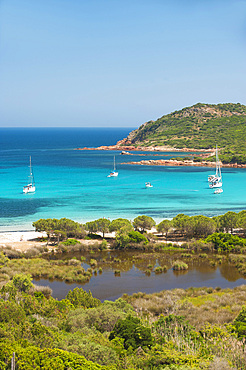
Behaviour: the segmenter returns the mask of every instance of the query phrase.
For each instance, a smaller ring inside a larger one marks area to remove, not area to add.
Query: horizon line
[[[105,128],[111,128],[118,129],[131,128],[131,129],[136,127],[138,126],[0,126],[0,129],[4,129],[21,128],[31,128],[35,129],[44,128],[50,129],[48,128],[69,128],[67,129],[74,128],[88,128],[92,129]]]

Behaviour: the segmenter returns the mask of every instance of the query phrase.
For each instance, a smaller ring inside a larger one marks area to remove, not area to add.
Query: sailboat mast
[[[35,185],[34,177],[32,169],[31,160],[31,155],[30,157],[30,180],[31,184]]]
[[[219,158],[217,154],[218,160],[218,174],[221,179],[221,170],[219,160]]]
[[[115,167],[115,155],[114,158],[114,172],[116,168]]]
[[[218,176],[218,154],[217,143],[216,146],[216,176]]]
[[[31,159],[31,155],[30,158],[30,167],[29,165],[30,169],[30,179],[32,176],[32,172]]]

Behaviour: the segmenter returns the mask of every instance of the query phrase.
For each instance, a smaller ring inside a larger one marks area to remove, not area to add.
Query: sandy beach
[[[46,241],[39,240],[39,238],[45,237],[48,235],[44,232],[26,231],[21,232],[19,231],[14,232],[0,232],[0,247],[7,248],[11,247],[13,249],[19,251],[24,252],[31,248],[41,246],[46,246]],[[110,233],[105,233],[105,238],[110,239],[115,237],[115,231]],[[91,245],[89,244],[94,244],[95,240],[79,240],[84,244]],[[147,230],[147,233],[154,233],[158,232],[154,226],[151,230]],[[159,241],[166,243],[175,242],[170,240],[167,241],[163,236],[163,240]],[[183,243],[179,241],[175,241],[176,244],[180,245]],[[104,235],[100,232],[96,233],[102,237]]]
[[[0,232],[0,247],[11,247],[16,250],[22,251],[22,252],[36,246],[44,245],[45,242],[42,242],[38,239],[47,236],[45,232],[25,231],[17,231],[15,232]]]

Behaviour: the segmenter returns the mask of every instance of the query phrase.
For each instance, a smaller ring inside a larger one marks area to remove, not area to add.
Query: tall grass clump
[[[188,270],[188,265],[184,262],[179,260],[175,260],[177,261],[174,261],[172,266],[173,270],[179,271],[182,270]]]

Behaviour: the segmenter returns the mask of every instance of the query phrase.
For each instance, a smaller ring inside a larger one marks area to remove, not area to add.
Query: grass
[[[136,293],[131,296],[125,294],[122,298],[132,305],[137,312],[142,312],[150,318],[150,320],[154,320],[161,314],[165,316],[171,314],[184,316],[190,323],[198,328],[200,328],[207,323],[222,325],[229,323],[234,320],[245,303],[246,299],[246,284],[233,289],[207,288],[174,289],[170,291],[166,290],[156,293],[150,294],[140,293]]]
[[[188,265],[184,262],[179,260],[175,260],[177,261],[174,261],[172,268],[173,266],[173,270],[178,270],[176,271],[184,270],[188,270]]]
[[[65,260],[53,260],[49,261],[45,259],[41,258],[25,259],[19,259],[9,260],[6,266],[2,267],[1,272],[1,276],[3,274],[7,275],[11,279],[15,274],[22,273],[30,273],[33,279],[41,279],[41,278],[54,280],[53,279],[63,280],[67,282],[74,282],[83,283],[88,281],[88,275],[85,270],[81,265],[81,262],[75,259]]]

